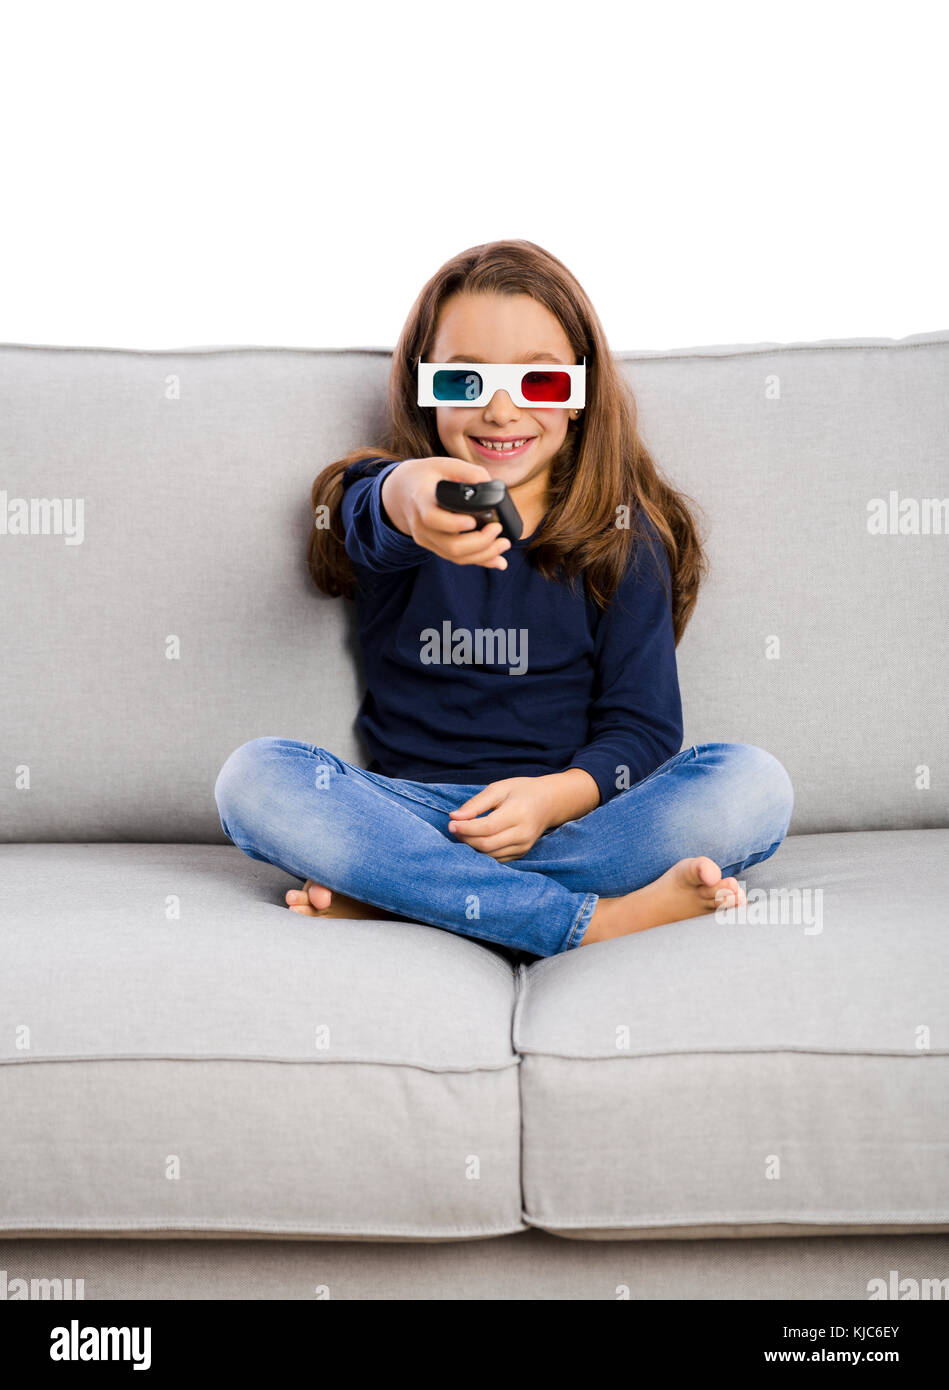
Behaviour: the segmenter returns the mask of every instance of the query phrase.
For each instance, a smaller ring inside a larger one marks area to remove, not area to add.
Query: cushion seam
[[[750,1224],[844,1224],[848,1221],[858,1224],[869,1224],[888,1220],[895,1224],[933,1222],[949,1223],[949,1208],[937,1212],[855,1211],[841,1211],[837,1214],[797,1212],[791,1217],[773,1211],[756,1213],[730,1212],[697,1213],[688,1218],[663,1216],[608,1217],[600,1216],[584,1219],[556,1220],[552,1218],[536,1218],[525,1212],[524,1220],[531,1224],[555,1225],[565,1229],[591,1228],[628,1229],[659,1227],[686,1227],[709,1224],[735,1225]]]
[[[784,1044],[771,1047],[767,1046],[665,1049],[653,1051],[618,1051],[615,1055],[563,1053],[519,1046],[518,1051],[521,1058],[538,1056],[567,1061],[586,1062],[601,1062],[632,1061],[644,1058],[675,1056],[689,1057],[712,1055],[727,1055],[744,1056],[786,1054],[806,1054],[820,1056],[894,1057],[904,1059],[918,1060],[949,1056],[949,1049],[917,1051],[874,1050],[790,1045]]]
[[[63,1219],[55,1222],[28,1220],[14,1222],[0,1221],[0,1239],[7,1231],[20,1230],[82,1231],[89,1230],[153,1230],[174,1232],[187,1230],[204,1231],[233,1231],[238,1234],[250,1232],[268,1233],[297,1231],[304,1235],[317,1234],[324,1232],[369,1235],[405,1234],[501,1235],[518,1232],[524,1228],[524,1224],[485,1228],[446,1226],[424,1230],[418,1227],[393,1226],[389,1227],[375,1226],[370,1229],[363,1225],[322,1225],[309,1228],[295,1222],[268,1222],[264,1225],[239,1224],[233,1225],[217,1222],[170,1225],[166,1218],[147,1218],[116,1222],[113,1218],[85,1219],[81,1222]]]
[[[342,357],[360,355],[391,357],[395,349],[386,347],[340,348],[300,348],[272,345],[222,345],[182,347],[163,349],[139,349],[102,346],[0,342],[1,351],[70,353],[103,353],[145,357],[155,357],[232,355],[252,353]],[[823,343],[775,344],[736,350],[737,345],[707,344],[704,351],[688,348],[680,354],[657,352],[653,355],[644,349],[618,350],[611,353],[615,360],[626,361],[714,360],[762,355],[779,352],[835,352],[907,350],[949,346],[949,337],[936,337],[924,342],[906,342],[896,339],[884,343],[861,340]],[[715,353],[714,349],[719,346],[729,348],[727,352]],[[938,334],[945,330],[932,330]]]
[[[521,1058],[515,1055],[509,1060],[493,1064],[473,1065],[439,1065],[400,1060],[347,1057],[319,1058],[298,1058],[211,1054],[207,1055],[179,1054],[115,1054],[52,1055],[39,1057],[0,1058],[0,1065],[23,1066],[46,1064],[82,1063],[139,1062],[248,1063],[264,1065],[308,1065],[323,1066],[348,1065],[384,1066],[417,1070],[439,1074],[463,1075],[506,1071],[520,1064]]]

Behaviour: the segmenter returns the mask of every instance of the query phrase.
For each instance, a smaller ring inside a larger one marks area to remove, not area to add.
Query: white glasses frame
[[[567,409],[583,407],[585,403],[585,356],[581,364],[543,363],[500,363],[460,362],[440,363],[419,361],[417,365],[418,379],[418,406],[477,407],[485,406],[499,389],[505,389],[516,406],[529,409]],[[521,394],[520,383],[525,374],[534,371],[566,373],[570,378],[570,397],[565,401],[545,402],[528,399]],[[466,371],[476,373],[482,380],[482,391],[477,397],[459,401],[445,401],[434,394],[434,378],[436,371]]]

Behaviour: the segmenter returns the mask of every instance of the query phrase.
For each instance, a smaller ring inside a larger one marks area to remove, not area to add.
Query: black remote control
[[[479,529],[497,520],[501,525],[501,534],[513,543],[520,538],[523,528],[522,520],[502,480],[492,479],[474,484],[444,480],[439,481],[436,486],[436,500],[441,507],[453,512],[474,515]]]

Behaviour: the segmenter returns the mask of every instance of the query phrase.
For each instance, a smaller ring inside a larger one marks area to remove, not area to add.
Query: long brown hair
[[[394,351],[388,389],[389,425],[381,444],[357,448],[322,470],[311,487],[311,508],[325,507],[329,525],[311,528],[307,564],[318,588],[331,596],[354,597],[356,577],[345,549],[340,510],[342,472],[354,462],[371,457],[399,460],[447,455],[437,431],[435,408],[418,406],[415,365],[431,351],[443,302],[456,293],[527,294],[547,307],[559,320],[578,359],[587,359],[585,405],[579,420],[570,422],[565,442],[550,464],[547,513],[526,547],[545,578],[582,579],[590,596],[605,608],[627,570],[631,547],[644,536],[642,514],[653,523],[665,549],[672,579],[671,606],[677,645],[691,616],[708,564],[690,507],[697,505],[663,479],[638,433],[636,398],[612,358],[599,318],[582,287],[558,259],[533,242],[519,239],[492,242],[467,249],[450,259],[424,286],[411,310]]]

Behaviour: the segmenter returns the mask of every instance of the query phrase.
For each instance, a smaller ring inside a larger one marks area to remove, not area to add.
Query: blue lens
[[[462,370],[439,370],[433,374],[433,393],[436,399],[448,402],[469,402],[477,399],[482,394],[483,384],[481,375],[468,369]]]

